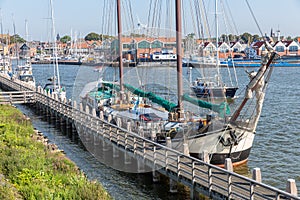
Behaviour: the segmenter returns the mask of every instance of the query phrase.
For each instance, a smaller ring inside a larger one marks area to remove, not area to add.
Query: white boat
[[[173,49],[163,48],[162,49],[160,52],[155,52],[152,54],[151,55],[151,61],[157,62],[172,61],[176,61],[177,59],[177,55],[173,53]]]
[[[210,163],[223,166],[226,158],[231,158],[234,166],[247,162],[252,146],[258,121],[260,117],[266,89],[272,72],[272,68],[271,64],[277,54],[266,44],[267,51],[263,57],[261,65],[257,72],[253,72],[249,73],[250,82],[245,86],[245,95],[235,110],[231,113],[228,104],[224,101],[219,104],[215,104],[195,98],[183,93],[181,75],[177,76],[177,103],[171,102],[153,92],[127,84],[123,84],[122,63],[120,61],[120,80],[118,83],[114,82],[109,82],[101,80],[97,83],[92,84],[93,90],[88,89],[82,97],[82,102],[90,112],[93,109],[97,110],[99,117],[105,118],[110,122],[123,127],[130,124],[130,129],[144,137],[152,139],[165,145],[167,138],[171,138],[172,142],[172,148],[183,151],[183,144],[188,144],[189,155],[202,159],[204,152],[208,153],[210,159]],[[182,72],[182,62],[180,54],[181,50],[181,36],[177,35],[177,55],[179,55],[177,62],[177,72]],[[203,113],[194,113],[199,110],[193,112],[184,110],[183,101],[185,101],[202,108]],[[176,0],[176,7],[180,6],[180,0]],[[182,32],[177,25],[177,33]],[[176,13],[180,16],[180,7]]]
[[[26,59],[26,62],[22,65],[17,65],[15,70],[15,74],[14,74],[16,78],[24,82],[25,82],[31,86],[34,86],[35,88],[35,79],[32,72],[32,68],[31,63],[29,59]]]

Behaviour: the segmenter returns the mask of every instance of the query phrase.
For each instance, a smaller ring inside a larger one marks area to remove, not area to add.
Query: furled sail
[[[213,104],[209,102],[194,98],[193,98],[187,94],[184,94],[183,96],[183,100],[187,101],[191,103],[200,107],[209,109],[218,113],[223,117],[223,116],[231,114],[230,113],[230,109],[227,103],[225,102],[220,103],[222,104]]]
[[[168,111],[170,112],[174,111],[177,107],[177,105],[157,95],[152,92],[147,92],[145,91],[128,84],[124,84],[124,86],[127,90],[140,97],[144,97],[159,105],[160,105]],[[209,109],[218,113],[222,116],[228,115],[230,114],[230,110],[228,104],[224,102],[220,104],[214,104],[198,99],[193,98],[186,94],[183,95],[183,100],[187,101],[191,103],[200,107]],[[119,91],[120,87],[118,85],[111,83],[104,82],[103,84],[108,87],[113,88]]]

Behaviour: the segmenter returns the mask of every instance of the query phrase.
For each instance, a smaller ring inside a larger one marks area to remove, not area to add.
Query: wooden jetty
[[[132,132],[130,122],[125,122],[120,118],[116,120],[117,125],[110,123],[111,118],[104,119],[102,112],[98,118],[94,109],[83,108],[82,104],[77,105],[75,101],[59,100],[58,96],[46,92],[40,87],[35,89],[15,80],[12,80],[0,74],[0,84],[1,88],[15,92],[2,93],[4,98],[8,95],[12,103],[34,103],[36,108],[42,115],[46,115],[50,119],[56,121],[67,129],[72,129],[70,137],[75,138],[79,138],[97,147],[102,142],[102,147],[105,148],[105,144],[108,144],[126,155],[122,164],[127,165],[131,163],[131,158],[137,159],[138,164],[138,168],[141,172],[145,171],[145,167],[151,169],[153,176],[153,181],[157,181],[157,173],[164,174],[170,178],[170,192],[175,192],[177,183],[181,183],[190,188],[191,199],[198,199],[200,193],[213,199],[249,199],[253,200],[280,199],[299,199],[295,180],[291,179],[287,179],[287,190],[283,191],[265,184],[261,182],[261,173],[259,168],[254,168],[252,179],[245,177],[233,172],[232,164],[230,159],[226,159],[225,164],[225,169],[209,164],[208,153],[204,151],[204,159],[200,160],[193,157],[189,156],[187,145],[183,144],[183,151],[181,152],[172,149],[172,144],[171,139],[167,140],[166,146],[154,142],[154,135],[150,138],[145,138],[143,131]],[[113,152],[113,159],[119,159],[117,153]],[[24,99],[14,101],[13,95]]]

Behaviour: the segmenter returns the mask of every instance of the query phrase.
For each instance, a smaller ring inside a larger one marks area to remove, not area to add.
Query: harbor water
[[[251,151],[248,163],[236,171],[246,176],[250,176],[252,169],[256,167],[260,168],[262,172],[262,182],[268,184],[277,188],[285,190],[287,179],[295,179],[298,187],[299,192],[300,188],[300,124],[298,121],[300,117],[300,102],[298,98],[300,94],[300,87],[297,81],[300,68],[292,68],[276,67],[273,72],[266,95],[262,113],[256,132],[254,143]],[[93,157],[90,153],[71,141],[50,124],[37,115],[27,106],[19,106],[19,108],[31,118],[35,127],[41,131],[54,143],[61,149],[63,149],[68,157],[76,163],[86,174],[91,179],[95,179],[99,180],[111,195],[116,199],[189,199],[189,193],[185,188],[181,188],[179,193],[170,195],[168,191],[169,187],[166,181],[153,184],[151,174],[132,174],[120,172],[102,164]],[[91,81],[96,81],[100,75],[106,74],[107,78],[112,80],[116,80],[118,69],[111,67],[104,72],[102,68],[98,68],[99,72],[95,72],[94,67],[86,66],[60,65],[61,84],[66,87],[68,98],[80,102],[79,96],[85,84]],[[150,80],[157,79],[162,79],[159,74],[169,74],[175,78],[176,72],[176,68],[162,67],[153,67],[149,70],[143,69],[138,67],[125,69],[125,74],[134,81],[145,81],[146,77]],[[46,83],[48,78],[53,74],[53,65],[33,65],[33,72],[37,84],[42,86]],[[243,96],[245,84],[248,80],[245,68],[236,68],[237,72],[239,85],[238,96]],[[163,79],[161,83],[171,88],[171,92],[177,85]],[[188,68],[183,68],[183,74],[185,79],[184,83],[188,82],[189,78]],[[193,68],[192,79],[197,76],[197,72]],[[249,71],[257,69],[255,68],[250,68]],[[135,74],[140,77],[135,77]]]

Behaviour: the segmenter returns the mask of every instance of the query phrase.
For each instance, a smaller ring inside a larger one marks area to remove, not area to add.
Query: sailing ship
[[[176,20],[177,60],[177,103],[169,101],[151,91],[147,91],[142,87],[138,88],[123,82],[123,73],[121,35],[121,26],[118,27],[119,47],[119,82],[98,81],[96,88],[82,96],[82,102],[89,110],[96,109],[100,117],[105,118],[110,122],[122,127],[130,122],[131,126],[131,131],[136,132],[144,137],[152,139],[159,143],[166,144],[166,139],[171,138],[172,142],[172,148],[183,151],[183,143],[188,145],[190,155],[202,159],[205,151],[210,156],[210,163],[223,166],[226,158],[231,158],[234,166],[247,162],[253,142],[257,125],[261,114],[266,89],[273,69],[271,65],[277,54],[265,43],[267,51],[262,57],[262,62],[260,67],[257,72],[249,72],[250,81],[246,86],[245,95],[235,111],[231,113],[228,105],[225,101],[217,104],[202,100],[183,93],[181,43],[181,0],[176,0],[176,12],[177,16]],[[184,105],[183,101],[187,102],[203,109],[206,113],[197,113],[184,110]],[[121,21],[119,17],[118,25]],[[117,5],[120,6],[119,0]],[[95,86],[94,82],[91,86]]]
[[[55,32],[54,13],[53,8],[53,4],[52,0],[50,0],[51,12],[52,31],[53,45],[53,52],[54,60],[53,65],[54,73],[52,77],[48,78],[48,80],[49,82],[45,84],[44,89],[45,90],[51,94],[55,94],[58,95],[58,98],[63,101],[65,98],[66,100],[66,93],[65,88],[61,86],[60,81],[60,77],[58,63],[58,55],[56,39]]]

